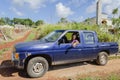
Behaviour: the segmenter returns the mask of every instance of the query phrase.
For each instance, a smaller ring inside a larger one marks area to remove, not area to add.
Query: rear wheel
[[[108,54],[105,52],[100,52],[97,58],[96,62],[98,65],[102,65],[103,66],[107,64],[108,60]]]
[[[41,77],[48,71],[48,63],[46,59],[42,57],[35,57],[31,59],[30,59],[27,66],[27,73],[30,77],[34,78]]]

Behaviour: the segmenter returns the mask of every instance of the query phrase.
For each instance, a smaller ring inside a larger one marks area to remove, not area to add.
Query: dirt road
[[[34,80],[66,80],[71,79],[75,80],[73,79],[78,76],[80,77],[91,76],[101,76],[105,75],[104,76],[110,73],[114,72],[118,72],[119,71],[120,73],[120,59],[117,59],[109,60],[108,64],[105,66],[100,66],[96,65],[93,63],[80,63],[70,64],[58,66],[55,66],[48,71],[42,78],[33,79],[28,77],[26,73],[22,70],[18,70],[14,68],[10,60],[11,58],[12,49],[11,49],[8,51],[3,55],[2,54],[2,59],[0,61],[0,80],[29,80],[27,79]]]
[[[93,63],[82,63],[68,64],[70,65],[66,64],[68,65],[55,66],[46,73],[42,78],[32,79],[30,80],[65,80],[71,78],[73,78],[77,76],[81,77],[88,76],[99,76],[106,75],[112,72],[120,71],[120,59],[115,59],[113,60],[109,60],[108,64],[105,66],[100,66],[96,65]],[[12,80],[26,80],[30,79],[24,71],[15,69],[12,65],[10,61],[11,60],[5,60],[1,62],[0,69],[0,80],[9,80],[7,79]]]

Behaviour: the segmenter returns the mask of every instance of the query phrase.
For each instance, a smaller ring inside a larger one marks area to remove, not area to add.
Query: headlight
[[[14,55],[15,59],[19,59],[19,53],[15,53]]]

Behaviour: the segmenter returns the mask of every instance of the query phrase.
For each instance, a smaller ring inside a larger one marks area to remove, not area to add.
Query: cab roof
[[[94,32],[96,31],[84,30],[55,30],[58,31],[64,32],[67,31],[73,31],[84,32]]]

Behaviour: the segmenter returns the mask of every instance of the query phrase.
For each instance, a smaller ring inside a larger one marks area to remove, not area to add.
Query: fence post
[[[1,29],[0,31],[2,34],[5,40],[7,41],[7,38]]]

